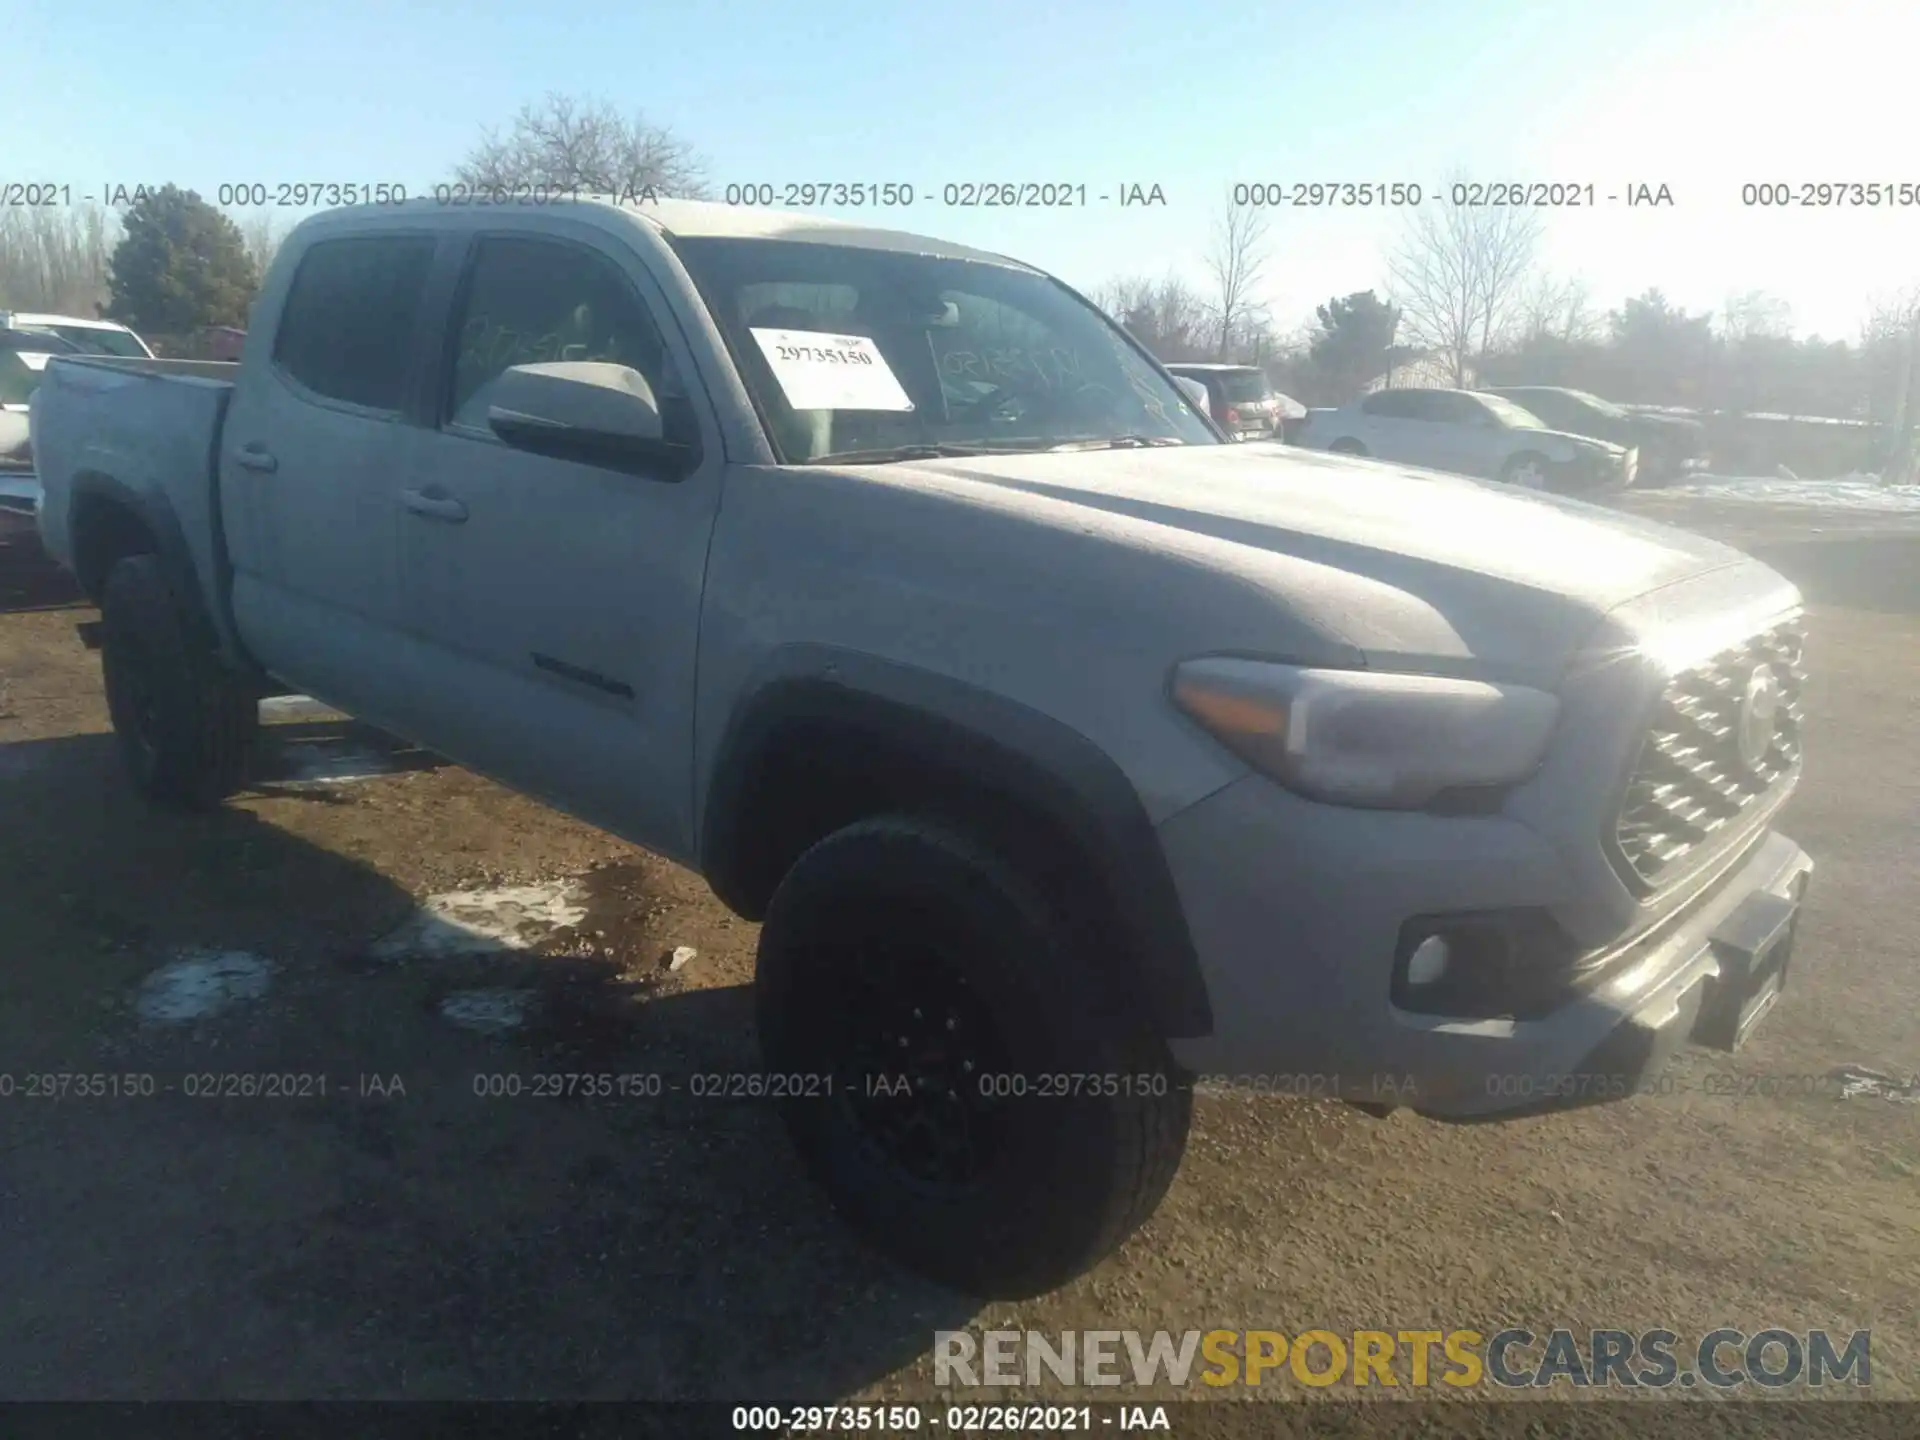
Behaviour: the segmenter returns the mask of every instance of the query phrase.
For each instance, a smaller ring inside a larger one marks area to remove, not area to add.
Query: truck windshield
[[[1179,392],[1106,317],[1043,275],[1019,267],[877,248],[736,237],[678,237],[673,243],[716,321],[784,463],[831,463],[837,458],[923,458],[933,446],[962,451],[1043,450],[1057,446],[1221,443]]]

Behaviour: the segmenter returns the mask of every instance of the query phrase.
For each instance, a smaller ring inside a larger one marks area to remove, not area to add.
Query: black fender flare
[[[100,505],[112,505],[133,515],[153,539],[155,552],[165,577],[203,641],[231,668],[268,694],[275,689],[242,648],[237,638],[211,608],[214,603],[224,603],[227,575],[201,576],[202,562],[197,559],[178,514],[164,499],[143,493],[108,473],[83,469],[72,478],[67,523],[76,574],[82,572],[89,512]],[[98,603],[107,575],[101,573],[90,578],[89,594]],[[214,534],[215,568],[220,569],[221,536]]]
[[[1149,1016],[1165,1039],[1199,1037],[1213,1031],[1210,1001],[1177,891],[1154,828],[1133,784],[1110,756],[1077,730],[1030,707],[957,679],[855,652],[805,644],[782,648],[743,688],[717,748],[704,791],[698,847],[701,870],[720,898],[742,914],[754,917],[765,897],[754,897],[739,864],[752,818],[756,778],[789,726],[823,726],[871,741],[966,783],[971,790],[1035,808],[1075,845],[1094,873],[1117,925],[1132,975]]]
[[[89,514],[105,504],[131,513],[153,538],[157,555],[168,582],[180,596],[200,604],[201,592],[191,553],[179,520],[170,506],[157,503],[116,478],[101,471],[82,471],[72,478],[68,523],[77,573],[82,569]],[[90,591],[96,591],[105,584],[105,572],[94,576],[82,576]]]

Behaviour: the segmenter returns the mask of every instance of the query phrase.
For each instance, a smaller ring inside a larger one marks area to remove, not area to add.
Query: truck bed
[[[238,363],[92,356],[56,356],[33,395],[29,414],[34,468],[42,493],[38,523],[47,552],[69,568],[75,568],[69,525],[77,493],[108,494],[147,513],[172,514],[199,576],[217,576],[222,570],[213,551],[218,536],[216,466],[220,434]]]

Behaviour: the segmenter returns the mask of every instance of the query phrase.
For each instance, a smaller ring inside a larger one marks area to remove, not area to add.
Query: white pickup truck
[[[31,409],[45,544],[96,599],[109,707],[135,782],[155,802],[209,806],[240,787],[260,696],[305,692],[699,870],[733,911],[761,922],[756,1011],[765,1066],[806,1166],[870,1242],[922,1272],[979,1294],[1034,1294],[1092,1265],[1154,1211],[1176,1169],[1203,1082],[1472,1120],[1629,1096],[1686,1040],[1731,1048],[1781,994],[1809,858],[1771,824],[1800,774],[1800,595],[1774,571],[1721,544],[1568,501],[1291,448],[1230,445],[1123,330],[1061,283],[1020,263],[927,238],[779,213],[687,203],[454,209],[428,203],[326,213],[297,227],[266,277],[237,366],[56,358]]]

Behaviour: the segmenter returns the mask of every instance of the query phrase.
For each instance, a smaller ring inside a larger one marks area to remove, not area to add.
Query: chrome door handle
[[[240,447],[234,453],[235,462],[243,468],[260,473],[272,473],[277,471],[277,459],[260,444],[255,442]]]

